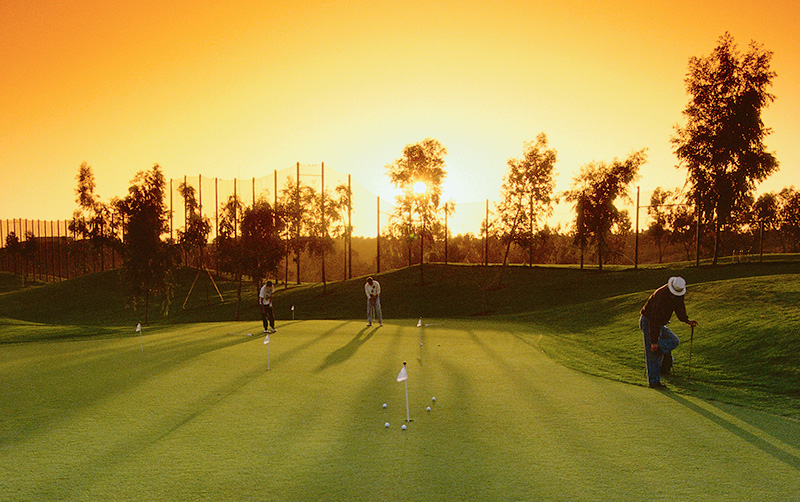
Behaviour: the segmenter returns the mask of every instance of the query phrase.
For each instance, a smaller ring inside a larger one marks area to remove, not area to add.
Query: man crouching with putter
[[[680,277],[671,277],[666,284],[655,291],[648,299],[641,311],[640,326],[644,339],[647,373],[650,388],[662,389],[666,387],[660,380],[661,373],[670,373],[672,365],[672,357],[671,352],[679,345],[680,341],[676,335],[666,326],[669,322],[673,312],[679,320],[693,327],[698,325],[697,321],[690,320],[687,315],[684,300],[684,296],[686,292],[686,281]]]

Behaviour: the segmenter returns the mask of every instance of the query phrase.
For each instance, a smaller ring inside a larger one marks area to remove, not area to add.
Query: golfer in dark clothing
[[[640,326],[644,338],[647,372],[650,388],[664,388],[665,386],[660,380],[662,369],[666,372],[670,370],[672,359],[671,352],[679,345],[680,341],[676,335],[666,326],[669,322],[673,312],[679,320],[692,326],[697,326],[697,322],[688,318],[685,307],[684,298],[686,290],[686,281],[680,277],[671,277],[667,284],[656,290],[648,299],[641,311]]]

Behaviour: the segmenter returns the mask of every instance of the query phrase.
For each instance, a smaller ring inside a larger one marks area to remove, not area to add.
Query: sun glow
[[[414,183],[413,188],[415,194],[420,195],[425,193],[427,189],[427,187],[425,183],[421,181],[417,181],[419,182]]]

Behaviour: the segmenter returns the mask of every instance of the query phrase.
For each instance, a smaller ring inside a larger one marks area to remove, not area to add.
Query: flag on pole
[[[265,339],[263,343],[265,344],[269,344],[270,342],[270,337],[269,333],[267,333]]]
[[[407,380],[408,378],[405,362],[404,365],[397,377],[397,382],[402,382]]]
[[[397,382],[404,382],[405,388],[406,401],[407,417],[407,422],[411,422],[410,415],[409,403],[408,392],[408,381],[407,383],[408,377],[406,367],[406,363],[404,360],[403,366],[400,372],[397,377]]]
[[[141,333],[141,323],[137,323],[136,330],[137,333]]]

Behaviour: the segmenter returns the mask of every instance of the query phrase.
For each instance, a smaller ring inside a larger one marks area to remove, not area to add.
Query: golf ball
[[[403,429],[401,430],[406,430],[407,428],[407,427],[404,423],[401,428]]]
[[[429,405],[426,409],[426,411],[430,412],[431,411],[431,407]]]
[[[386,428],[389,428],[390,427],[390,423],[388,422],[386,422],[385,425]]]
[[[385,409],[387,408],[387,404],[385,403],[381,406]]]
[[[436,397],[432,397],[432,401],[435,402],[436,401]]]

